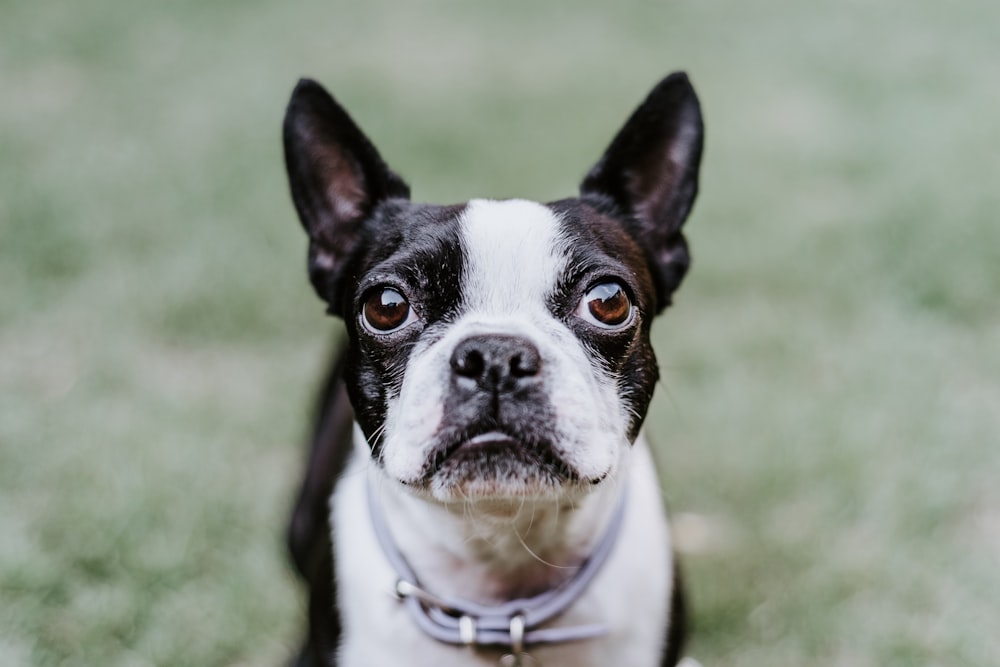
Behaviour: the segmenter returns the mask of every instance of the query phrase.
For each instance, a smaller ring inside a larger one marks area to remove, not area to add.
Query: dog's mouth
[[[472,437],[454,444],[446,450],[444,460],[456,455],[460,456],[472,452],[493,449],[497,450],[522,447],[519,440],[499,431],[489,431]]]
[[[511,463],[520,463],[527,467],[543,469],[555,475],[575,479],[575,474],[558,455],[549,441],[526,442],[499,431],[489,431],[455,443],[446,449],[438,467],[449,465],[462,465],[467,462],[480,463],[491,460],[506,460]]]
[[[545,439],[528,439],[514,436],[500,430],[489,430],[471,436],[467,435],[436,447],[426,464],[420,485],[441,500],[456,498],[502,498],[553,495],[566,487],[580,481],[580,476],[557,452],[551,442]]]

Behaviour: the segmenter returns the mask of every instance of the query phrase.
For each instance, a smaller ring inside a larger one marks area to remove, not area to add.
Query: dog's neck
[[[619,486],[608,484],[576,499],[483,503],[437,504],[411,495],[373,470],[376,500],[382,505],[393,540],[426,589],[437,595],[458,597],[482,604],[494,604],[516,598],[531,596],[553,588],[572,577],[600,540],[618,503]]]

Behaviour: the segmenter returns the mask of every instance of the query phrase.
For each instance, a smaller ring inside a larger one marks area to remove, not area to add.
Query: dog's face
[[[495,501],[573,497],[615,478],[622,458],[639,431],[658,375],[649,339],[650,320],[667,305],[690,262],[681,227],[695,197],[703,131],[696,97],[684,75],[671,75],[640,106],[584,181],[580,197],[551,203],[475,200],[455,207],[411,204],[407,185],[390,170],[351,119],[318,84],[302,81],[293,95],[285,122],[286,157],[294,200],[310,239],[310,276],[331,312],[344,318],[348,330],[347,383],[358,421],[370,445],[373,458],[390,477],[420,495],[440,501]]]
[[[655,310],[655,293],[639,247],[612,220],[576,201],[549,206],[523,201],[474,201],[459,207],[425,207],[404,203],[385,208],[376,235],[382,242],[362,250],[357,280],[344,307],[352,345],[349,370],[357,417],[389,476],[442,500],[561,493],[567,485],[591,486],[614,474],[618,458],[638,429],[656,378],[647,334],[650,317]],[[638,270],[630,268],[626,258],[639,259]]]

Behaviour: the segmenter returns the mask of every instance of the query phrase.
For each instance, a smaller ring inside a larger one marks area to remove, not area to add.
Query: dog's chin
[[[427,473],[419,484],[411,485],[411,490],[430,499],[445,503],[475,503],[479,508],[502,514],[506,509],[519,507],[526,502],[570,500],[584,493],[600,480],[585,480],[555,453],[552,447],[546,443],[529,445],[501,433],[491,432],[438,449],[438,453],[428,462]]]

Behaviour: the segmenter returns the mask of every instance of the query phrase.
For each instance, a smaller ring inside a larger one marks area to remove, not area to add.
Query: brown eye
[[[411,312],[409,304],[404,296],[398,291],[388,286],[372,291],[365,301],[363,308],[363,320],[368,329],[374,332],[389,332],[400,328],[409,321]]]
[[[622,326],[631,320],[632,312],[632,304],[622,285],[616,282],[605,282],[592,287],[583,298],[578,309],[578,315],[593,323],[606,328],[613,328]]]

